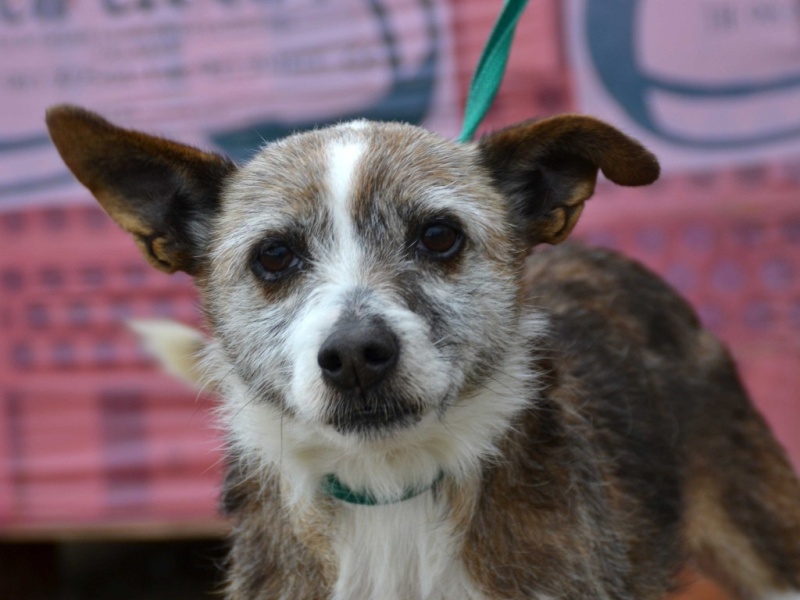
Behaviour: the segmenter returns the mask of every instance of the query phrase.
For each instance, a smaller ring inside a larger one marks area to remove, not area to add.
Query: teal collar
[[[429,490],[441,481],[444,477],[444,473],[440,472],[436,479],[428,486],[408,488],[404,491],[403,495],[395,499],[383,501],[376,498],[373,494],[368,491],[357,491],[352,489],[346,485],[334,474],[329,474],[322,480],[322,489],[328,495],[338,500],[352,504],[370,506],[391,504],[401,502],[415,497]]]

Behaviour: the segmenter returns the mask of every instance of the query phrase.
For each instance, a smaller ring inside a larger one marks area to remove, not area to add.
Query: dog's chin
[[[401,431],[411,428],[422,420],[427,411],[424,406],[418,403],[398,400],[374,399],[374,402],[355,402],[339,401],[331,411],[326,423],[335,429],[339,434],[347,436],[355,436],[367,439],[385,438],[396,434]]]

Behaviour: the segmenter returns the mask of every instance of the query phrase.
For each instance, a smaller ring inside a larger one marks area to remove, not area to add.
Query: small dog
[[[66,164],[158,269],[192,274],[198,286],[212,340],[206,344],[204,362],[224,402],[223,415],[231,450],[223,504],[234,520],[226,596],[230,599],[657,599],[676,588],[680,570],[691,565],[743,599],[800,599],[800,489],[786,458],[744,392],[730,357],[683,300],[647,270],[610,252],[566,244],[529,254],[537,244],[556,244],[569,235],[594,187],[598,170],[616,184],[632,186],[654,182],[660,171],[654,155],[613,127],[586,116],[565,116],[519,124],[468,144],[451,142],[411,125],[357,121],[295,135],[267,145],[242,168],[212,153],[120,128],[83,109],[59,105],[47,113],[50,134]]]

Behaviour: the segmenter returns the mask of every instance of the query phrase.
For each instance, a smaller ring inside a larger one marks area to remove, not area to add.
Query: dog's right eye
[[[427,224],[423,229],[416,246],[418,253],[435,260],[447,260],[452,258],[458,253],[462,246],[465,238],[459,228],[447,221],[443,220],[437,220]]]
[[[254,264],[256,272],[264,278],[270,280],[276,280],[296,270],[301,265],[301,259],[285,242],[273,240],[263,243],[259,248],[256,254]]]

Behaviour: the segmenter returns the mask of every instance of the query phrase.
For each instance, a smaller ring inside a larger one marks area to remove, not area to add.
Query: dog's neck
[[[355,490],[346,485],[334,474],[328,474],[323,480],[322,491],[333,499],[351,504],[365,506],[377,506],[397,503],[409,500],[426,492],[432,489],[436,484],[442,480],[444,473],[440,472],[436,479],[430,485],[419,487],[411,487],[406,489],[400,497],[388,499],[382,499],[375,497],[370,491],[365,491]]]
[[[379,506],[364,506],[346,505],[340,506],[335,537],[332,544],[337,566],[337,573],[333,597],[337,600],[356,598],[391,600],[415,598],[460,598],[478,600],[484,597],[470,580],[461,558],[463,532],[453,517],[452,500],[446,492],[430,490],[402,502]]]

